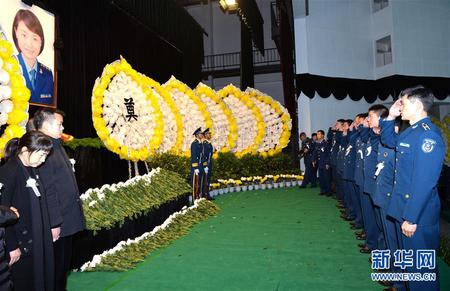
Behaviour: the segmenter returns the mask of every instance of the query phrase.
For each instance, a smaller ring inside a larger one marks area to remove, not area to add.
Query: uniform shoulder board
[[[424,123],[420,124],[422,125],[423,129],[427,131],[431,129],[428,124]]]
[[[51,69],[45,65],[41,63],[40,64],[40,65],[42,69],[47,71],[51,71]]]

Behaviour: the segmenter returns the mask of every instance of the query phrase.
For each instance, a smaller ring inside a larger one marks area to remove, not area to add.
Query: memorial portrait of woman
[[[31,92],[31,98],[29,102],[47,105],[53,105],[53,76],[52,72],[49,68],[38,61],[38,57],[43,51],[45,39],[44,36],[44,31],[40,22],[36,15],[31,10],[21,9],[16,14],[13,23],[12,32],[13,40],[18,52],[17,58],[20,64],[27,86]]]

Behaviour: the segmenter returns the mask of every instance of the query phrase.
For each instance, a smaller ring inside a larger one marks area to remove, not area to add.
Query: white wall
[[[306,73],[334,77],[342,77],[358,79],[377,79],[396,74],[418,76],[450,77],[450,0],[389,0],[389,6],[372,14],[371,6],[372,0],[309,0],[309,16],[303,17],[298,16],[295,20],[296,61],[297,73]],[[377,68],[375,64],[375,40],[391,34],[393,59],[392,64]],[[294,9],[299,9],[300,1],[294,1]],[[301,15],[295,11],[293,15]]]
[[[375,58],[376,56],[376,41],[390,35],[391,37],[391,42],[395,42],[395,37],[393,25],[392,5],[387,5],[389,6],[376,12],[371,14],[371,24],[372,46],[372,55],[374,59],[373,64],[374,75],[374,79],[379,79],[385,77],[390,76],[395,74],[395,47],[392,48],[393,58],[393,63],[381,67],[377,67]]]
[[[408,1],[396,0],[392,0],[395,42],[393,42],[395,53],[395,59],[396,73],[404,75],[425,76],[433,76],[450,77],[450,0],[412,0]]]
[[[371,9],[369,0],[337,0],[333,1],[325,0],[309,0],[309,16],[295,19],[295,25],[297,73],[308,73],[326,76],[367,79],[373,79],[373,43],[370,31]]]

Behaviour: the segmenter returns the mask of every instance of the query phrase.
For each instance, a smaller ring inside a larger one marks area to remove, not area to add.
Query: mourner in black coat
[[[48,205],[50,216],[50,221],[54,240],[55,266],[55,275],[56,283],[55,290],[60,291],[64,291],[66,287],[66,279],[71,266],[72,250],[72,241],[73,235],[85,229],[85,222],[80,195],[74,173],[74,168],[61,143],[60,139],[63,129],[63,121],[64,115],[61,111],[48,109],[40,109],[33,116],[35,128],[50,137],[53,143],[53,151],[48,157],[46,162],[39,169],[44,188],[48,199]]]
[[[0,205],[0,291],[8,291],[12,290],[12,284],[9,269],[8,262],[5,255],[4,238],[4,234],[5,232],[4,227],[14,222],[18,219],[18,215],[12,210],[6,206]],[[0,194],[1,192],[1,187],[4,185],[0,185]]]
[[[45,193],[42,187],[36,167],[43,163],[52,146],[51,140],[42,133],[34,131],[26,134],[19,140],[12,140],[7,146],[7,161],[0,169],[0,181],[3,185],[1,200],[1,205],[14,207],[20,212],[20,219],[13,225],[6,227],[5,232],[6,249],[10,258],[11,276],[15,291],[39,291],[43,290],[48,291],[54,290],[54,266],[53,243]]]

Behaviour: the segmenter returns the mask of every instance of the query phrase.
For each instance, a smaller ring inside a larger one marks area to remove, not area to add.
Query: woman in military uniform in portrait
[[[50,291],[54,290],[54,268],[53,243],[45,193],[40,185],[38,172],[36,168],[44,162],[53,145],[51,140],[45,135],[36,131],[27,132],[22,138],[11,140],[7,145],[5,151],[6,162],[0,169],[0,181],[3,185],[1,200],[1,204],[8,207],[13,206],[20,212],[20,217],[16,224],[6,227],[5,232],[6,251],[9,256],[9,263],[11,270],[11,276],[15,291],[38,291],[43,290]]]
[[[53,75],[50,69],[38,61],[37,58],[42,52],[44,47],[44,35],[42,26],[39,20],[34,13],[29,10],[22,9],[17,12],[13,22],[12,34],[15,45],[19,53],[17,57],[23,73],[27,86],[31,92],[31,97],[30,102],[51,105],[53,104]]]

